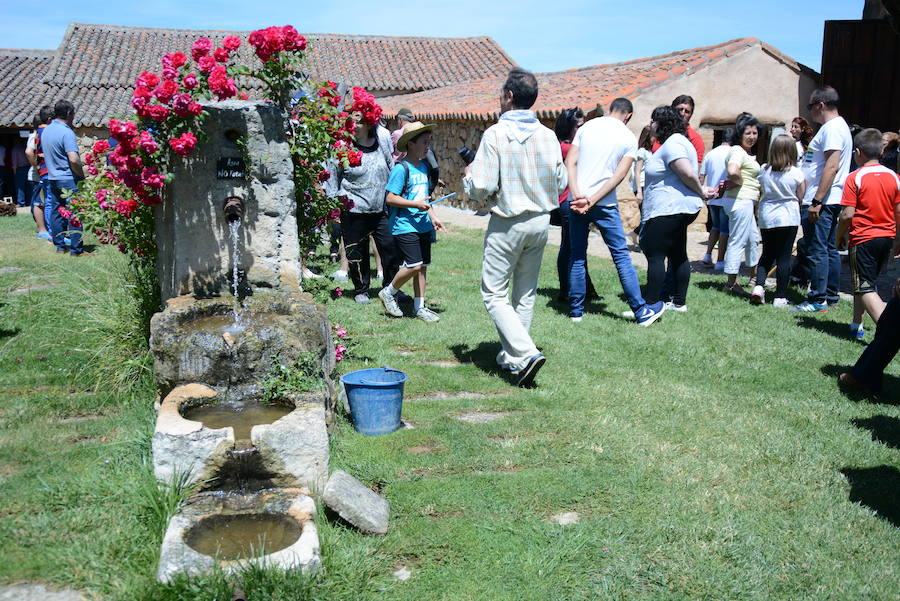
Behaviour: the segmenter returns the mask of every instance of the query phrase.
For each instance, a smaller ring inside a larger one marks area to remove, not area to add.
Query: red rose
[[[174,68],[179,68],[187,63],[187,57],[184,53],[178,52],[165,54],[162,60],[163,66],[170,66]]]
[[[120,143],[124,140],[129,140],[137,134],[137,125],[131,121],[121,121],[111,118],[109,126],[110,133],[113,138],[117,139]]]
[[[169,103],[174,95],[178,92],[178,84],[171,80],[165,80],[154,90],[154,94],[159,101],[165,104]]]
[[[101,154],[107,152],[110,148],[109,142],[106,140],[97,140],[94,144],[92,149],[94,154]]]
[[[321,183],[326,181],[330,179],[331,175],[329,171],[322,169],[317,176],[317,181]]]
[[[143,165],[143,160],[138,156],[129,156],[126,161],[126,165],[130,171],[138,171],[142,169]]]
[[[212,56],[203,56],[197,61],[199,70],[203,73],[209,73],[217,65],[215,60]]]
[[[178,70],[171,66],[165,66],[162,70],[162,76],[164,80],[173,80],[177,78],[178,74]]]
[[[196,144],[197,140],[195,135],[189,131],[176,138],[170,139],[169,144],[173,151],[182,156],[186,156],[192,151]]]
[[[200,58],[209,54],[213,47],[212,41],[205,37],[201,37],[192,44],[191,55],[195,61],[199,61]]]
[[[221,63],[227,63],[230,58],[229,50],[220,47],[215,49],[213,56],[216,62]]]
[[[145,153],[152,154],[158,151],[158,145],[152,135],[147,131],[141,131],[137,139],[137,144]]]
[[[166,119],[170,114],[170,110],[166,107],[162,105],[152,105],[147,108],[147,112],[151,118],[157,121],[162,121]]]
[[[190,102],[187,108],[187,112],[193,116],[197,116],[202,113],[203,109],[202,105],[196,102]]]
[[[96,166],[92,165],[88,165],[87,167],[87,171],[89,175],[94,176],[98,175],[99,171]]]
[[[160,82],[160,78],[157,74],[147,71],[143,71],[136,80],[135,85],[138,86],[145,86],[151,88],[155,87]]]
[[[184,77],[182,81],[182,85],[188,90],[192,90],[197,87],[198,83],[199,83],[197,79],[196,74],[190,73]]]
[[[165,184],[165,179],[163,175],[158,172],[155,168],[150,167],[142,169],[141,180],[143,185],[150,188],[161,189]]]
[[[220,100],[235,96],[237,93],[237,89],[235,85],[234,80],[227,77],[227,72],[224,66],[218,64],[209,75],[208,82],[210,91],[217,95]]]
[[[230,52],[237,50],[240,46],[241,42],[240,38],[233,36],[226,36],[223,41],[222,44],[223,47]]]

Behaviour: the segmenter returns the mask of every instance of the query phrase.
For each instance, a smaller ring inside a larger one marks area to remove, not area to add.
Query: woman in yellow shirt
[[[755,117],[748,113],[741,113],[736,120],[732,148],[726,159],[727,171],[726,191],[723,200],[723,208],[728,215],[730,234],[724,261],[724,271],[727,275],[726,291],[745,296],[747,292],[736,282],[742,259],[751,272],[755,269],[760,257],[759,247],[760,235],[755,218],[755,206],[760,197],[759,164],[754,156],[750,154],[757,142],[761,125]]]

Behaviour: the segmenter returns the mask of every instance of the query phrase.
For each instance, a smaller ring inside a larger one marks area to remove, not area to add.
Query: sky
[[[46,4],[47,12],[39,15],[33,3],[9,1],[0,2],[0,48],[57,48],[70,22],[171,28],[249,30],[275,25],[292,24],[302,33],[335,33],[439,37],[491,36],[520,66],[539,73],[628,60],[714,44],[741,37],[757,37],[813,69],[820,70],[824,20],[861,19],[864,0],[819,0],[810,3],[775,0],[735,3],[718,0],[694,0],[682,3],[667,0],[569,0],[560,5],[553,1],[521,0],[512,3],[481,0],[367,2],[344,0],[320,2],[269,0],[220,0],[216,2],[185,0],[104,1],[82,0]]]

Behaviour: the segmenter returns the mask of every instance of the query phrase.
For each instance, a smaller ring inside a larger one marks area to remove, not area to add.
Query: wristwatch
[[[815,199],[814,198],[811,202],[811,206],[814,207],[818,207],[822,205],[823,204],[822,201]]]

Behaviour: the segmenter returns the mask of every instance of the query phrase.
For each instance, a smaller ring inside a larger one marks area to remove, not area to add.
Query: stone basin
[[[154,357],[154,369],[157,386],[162,399],[178,385],[200,383],[228,396],[230,391],[253,388],[266,379],[276,361],[289,365],[306,353],[313,352],[320,358],[324,384],[331,398],[330,375],[334,368],[334,349],[326,311],[306,293],[270,292],[244,298],[240,324],[234,324],[232,297],[200,298],[188,295],[170,299],[164,311],[155,315],[151,321],[150,347]]]
[[[154,473],[160,483],[174,482],[183,473],[188,485],[199,483],[201,489],[243,490],[250,486],[286,487],[301,486],[315,492],[322,490],[328,473],[328,438],[325,420],[325,404],[321,394],[311,393],[290,395],[280,399],[280,403],[289,407],[289,411],[271,423],[259,423],[250,426],[249,440],[236,438],[234,426],[214,428],[184,417],[193,408],[215,405],[219,399],[218,392],[204,385],[195,383],[175,388],[161,403],[152,442]]]
[[[157,577],[160,582],[169,582],[178,574],[196,575],[211,571],[218,566],[227,573],[233,573],[253,564],[315,572],[320,568],[321,562],[318,536],[315,521],[315,504],[305,488],[275,488],[244,494],[206,492],[193,495],[170,521],[163,540]],[[260,551],[260,539],[265,543]]]

